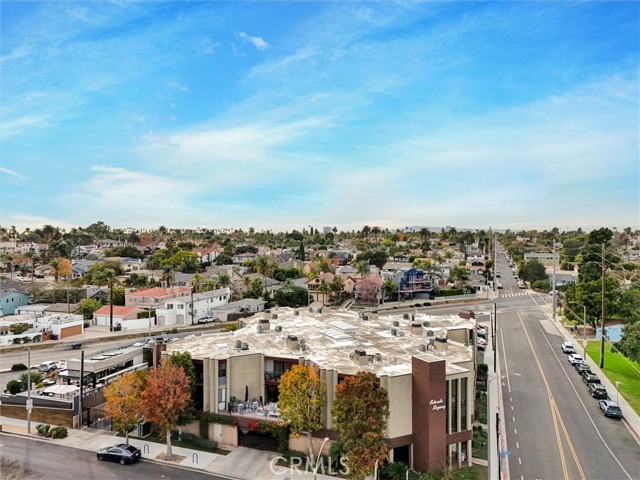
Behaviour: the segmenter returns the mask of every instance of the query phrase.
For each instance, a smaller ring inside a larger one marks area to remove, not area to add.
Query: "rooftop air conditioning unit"
[[[420,348],[419,346],[421,352],[426,353],[428,350],[428,348],[426,344],[422,344],[421,346],[420,344]]]
[[[362,356],[366,355],[366,351],[362,349],[355,349],[354,353],[356,354],[354,355]]]
[[[434,330],[430,329],[427,329],[427,336],[432,337],[434,336]]]
[[[309,312],[312,313],[314,312],[313,307],[309,307]]]
[[[364,321],[368,321],[370,318],[368,314],[364,314],[363,313],[362,318]]]
[[[409,313],[404,313],[403,315],[403,319],[404,319],[408,320],[409,318]]]
[[[299,310],[294,310],[293,312],[294,316],[298,316],[299,314]]]
[[[235,348],[237,349],[241,349],[242,347],[242,341],[238,340],[236,342]]]
[[[282,327],[281,325],[277,325],[275,328],[275,331],[278,332],[282,332]]]
[[[425,321],[421,324],[425,327],[430,327],[431,325],[429,321]]]
[[[413,322],[411,325],[411,333],[415,335],[422,335],[423,333],[423,328],[421,323],[419,322]]]
[[[393,326],[395,327],[399,327],[400,324],[398,320],[394,320],[393,322]]]
[[[248,350],[249,348],[249,347],[248,343],[242,343],[242,345],[241,349],[244,350]]]
[[[398,334],[398,328],[396,327],[392,327],[391,330],[391,335],[393,336],[397,336]]]
[[[271,315],[271,319],[278,319],[278,314],[274,313]]]

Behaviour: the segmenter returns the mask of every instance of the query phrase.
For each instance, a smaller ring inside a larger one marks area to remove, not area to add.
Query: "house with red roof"
[[[137,320],[139,312],[144,312],[144,309],[136,307],[113,305],[113,326],[122,328],[124,323],[131,320]],[[94,312],[93,317],[95,325],[104,326],[110,326],[110,305],[105,305]]]

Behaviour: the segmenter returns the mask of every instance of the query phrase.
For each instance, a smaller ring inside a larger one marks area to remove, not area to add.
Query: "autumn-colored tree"
[[[283,419],[289,423],[292,436],[296,437],[303,433],[307,435],[310,461],[315,465],[315,459],[311,434],[322,427],[322,412],[326,399],[326,384],[319,377],[313,368],[300,365],[295,365],[283,375],[280,380],[278,405]]]
[[[171,438],[170,433],[172,428],[176,426],[189,405],[190,401],[190,390],[189,379],[182,368],[167,360],[159,367],[151,370],[146,387],[141,395],[144,420],[154,423],[160,430],[164,430],[166,434],[167,452],[167,459],[172,459]]]
[[[129,432],[135,429],[141,418],[141,395],[145,388],[148,375],[147,371],[138,371],[126,373],[105,388],[104,392],[106,404],[104,409],[111,415],[111,420],[113,425],[117,430],[125,433],[126,444],[129,445]]]
[[[59,260],[58,258],[59,262],[58,273],[59,277],[67,277],[71,275],[71,262],[69,259],[60,257]]]
[[[381,463],[386,459],[388,448],[384,440],[389,410],[388,392],[380,387],[378,378],[372,372],[360,372],[352,377],[348,377],[335,388],[335,398],[332,409],[335,425],[346,451],[346,464],[354,478],[361,479],[373,472],[376,462]]]

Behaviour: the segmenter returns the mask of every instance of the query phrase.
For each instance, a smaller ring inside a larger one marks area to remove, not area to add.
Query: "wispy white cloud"
[[[5,167],[0,167],[0,173],[11,176],[12,177],[21,180],[27,180],[27,177],[15,171]]]
[[[243,32],[239,32],[238,35],[243,40],[252,44],[259,50],[264,50],[268,48],[269,44],[260,37],[250,36]]]
[[[171,81],[167,83],[167,87],[176,89],[183,92],[188,93],[190,93],[190,90],[187,84],[183,85],[179,84],[177,81]]]

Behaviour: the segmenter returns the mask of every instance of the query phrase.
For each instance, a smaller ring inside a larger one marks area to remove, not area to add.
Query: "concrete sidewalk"
[[[233,480],[254,480],[314,479],[313,473],[302,471],[304,465],[297,470],[275,465],[279,453],[241,447],[225,449],[231,450],[229,454],[223,455],[172,446],[174,461],[167,461],[163,459],[166,449],[166,445],[130,437],[129,443],[140,449],[144,461],[150,461],[174,468],[213,474]],[[112,432],[87,428],[79,429],[69,429],[68,438],[52,440],[39,437],[36,430],[37,422],[31,422],[31,434],[27,433],[27,422],[22,420],[0,417],[2,433],[31,437],[38,441],[45,441],[73,448],[95,452],[104,447],[124,442],[124,437],[118,437]],[[317,478],[321,480],[327,480],[336,478],[318,473]]]

